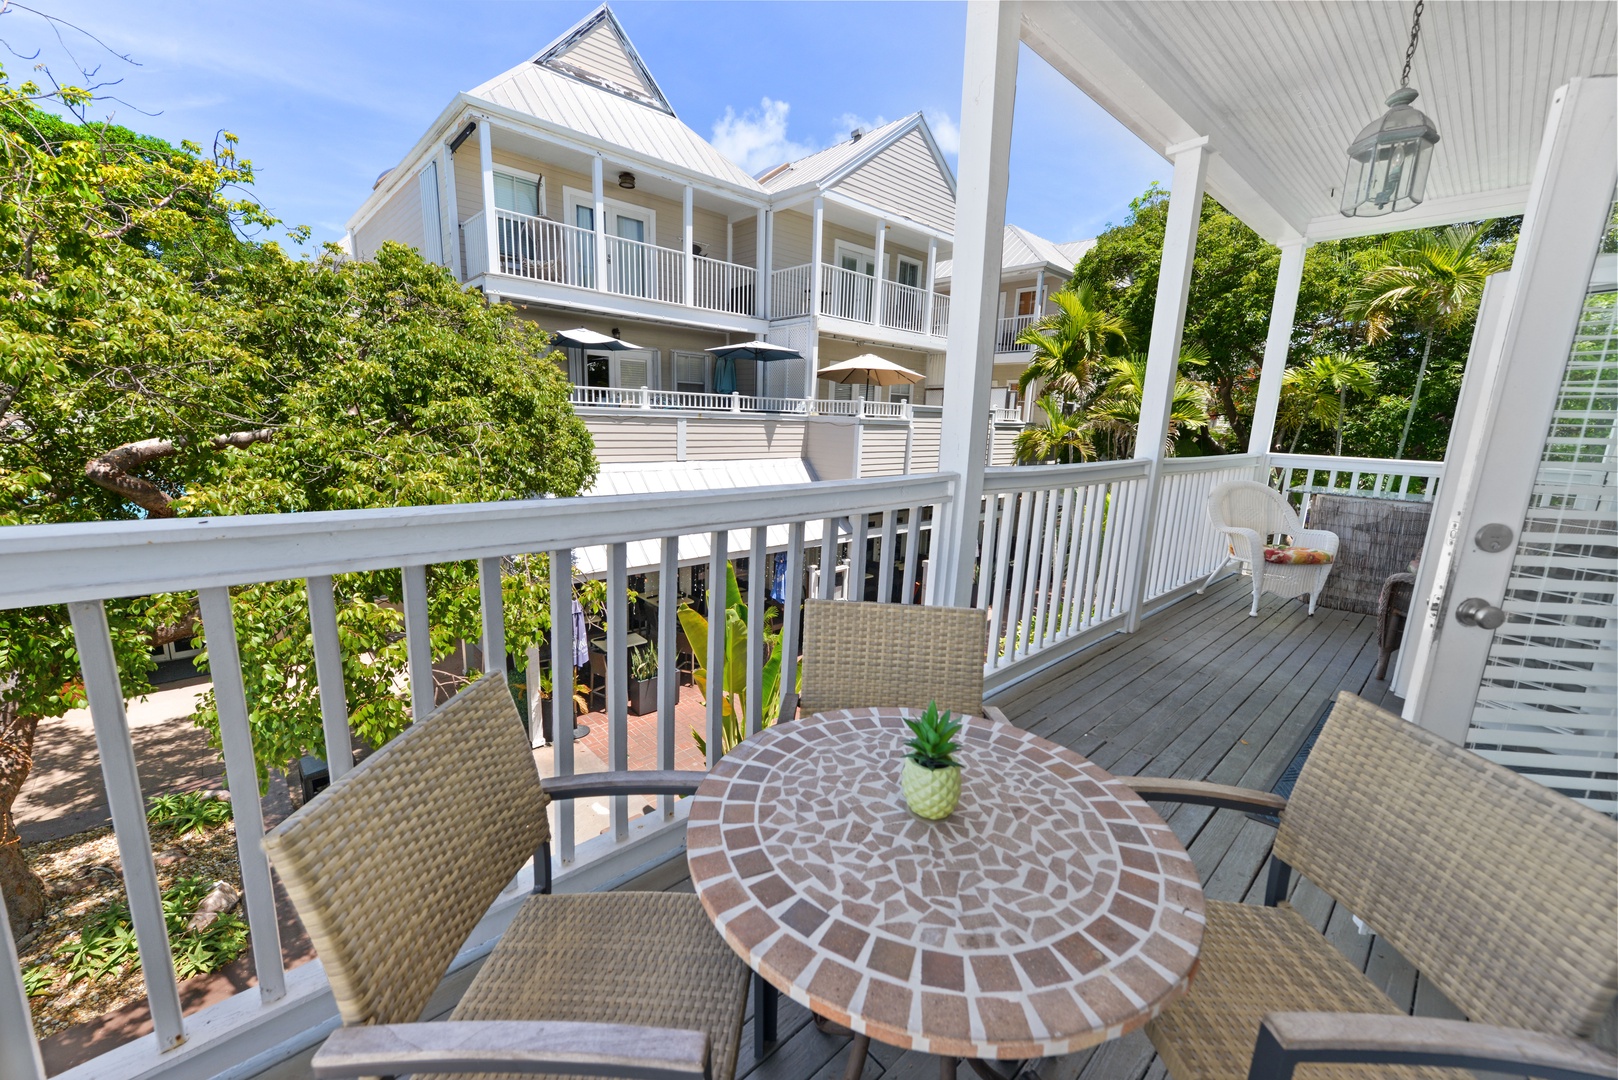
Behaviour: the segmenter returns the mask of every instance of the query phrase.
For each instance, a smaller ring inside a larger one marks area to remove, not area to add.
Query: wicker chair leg
[[[1264,897],[1264,906],[1274,907],[1286,898],[1290,882],[1291,867],[1272,853],[1270,867]]]

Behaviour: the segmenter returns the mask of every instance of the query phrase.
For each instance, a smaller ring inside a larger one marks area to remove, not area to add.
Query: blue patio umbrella
[[[787,347],[757,340],[743,343],[712,348],[705,350],[716,357],[713,386],[716,393],[725,394],[734,393],[737,389],[735,359],[749,359],[759,362],[802,358],[802,354]]]

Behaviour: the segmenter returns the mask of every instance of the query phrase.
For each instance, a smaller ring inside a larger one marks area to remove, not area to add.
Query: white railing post
[[[693,187],[687,183],[683,189],[682,213],[683,217],[682,278],[681,301],[687,307],[694,306],[694,277],[695,269],[693,201]]]
[[[887,227],[885,220],[879,218],[877,224],[875,250],[875,261],[873,283],[875,293],[872,310],[872,321],[874,325],[884,325],[886,282],[885,246]]]
[[[411,565],[402,569],[403,601],[412,722],[421,721],[430,715],[436,706],[436,693],[431,646],[427,580],[427,566]]]
[[[1270,452],[1273,441],[1283,374],[1286,365],[1308,241],[1298,239],[1282,243],[1275,290],[1247,452],[1264,455]]]
[[[593,287],[599,291],[609,291],[607,253],[606,211],[603,178],[604,161],[599,153],[591,158],[593,250],[594,274]]]
[[[730,395],[729,408],[732,413],[739,413],[741,410],[741,398],[738,391],[732,391]]]
[[[504,272],[499,243],[492,156],[492,127],[487,119],[480,119],[478,123],[480,178],[483,203],[483,227],[487,256],[488,272],[495,273]]]
[[[773,222],[769,213],[762,208],[757,211],[755,254],[758,281],[757,312],[759,318],[771,318],[773,281]]]
[[[825,313],[823,309],[822,294],[824,283],[824,261],[822,248],[824,240],[824,197],[817,196],[813,201],[810,273],[810,298],[808,306],[808,314],[815,316]]]
[[[553,770],[556,776],[571,776],[574,772],[574,737],[573,694],[576,674],[573,611],[572,550],[565,548],[549,552],[551,628]],[[574,860],[575,836],[574,800],[563,799],[556,802],[556,857],[564,866]],[[531,668],[526,675],[534,684],[540,681],[542,673]],[[542,725],[542,716],[530,713],[531,729]],[[540,868],[536,867],[536,878],[540,877]]]
[[[29,1001],[21,976],[20,961],[11,931],[4,899],[0,894],[0,965],[4,966],[0,973],[0,1076],[17,1080],[43,1080],[46,1074],[33,1027]]]
[[[1173,179],[1148,352],[1148,362],[1134,457],[1153,463],[1145,502],[1127,586],[1127,630],[1132,633],[1139,627],[1152,551],[1171,402],[1175,386],[1209,154],[1206,136],[1167,148],[1165,154],[1173,160]]]
[[[723,754],[723,705],[726,695],[723,690],[726,684],[727,598],[728,530],[719,530],[712,533],[708,573],[707,621],[708,627],[706,686],[707,766],[711,768],[718,763]]]
[[[982,420],[987,411],[993,361],[992,343],[998,295],[1021,16],[1020,2],[975,2],[968,5],[961,117],[961,141],[952,294],[963,297],[963,311],[951,317],[946,354],[943,430],[960,436],[942,440],[939,470],[960,477],[942,529],[935,526],[930,562],[937,575],[931,587],[933,603],[955,607],[971,596],[988,433]]]
[[[639,388],[640,408],[648,411],[651,407],[650,388],[644,385]]]

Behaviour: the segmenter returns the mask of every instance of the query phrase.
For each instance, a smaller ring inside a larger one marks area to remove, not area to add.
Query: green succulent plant
[[[961,729],[961,723],[952,721],[950,711],[939,712],[936,702],[932,702],[925,713],[918,719],[905,719],[914,736],[906,744],[910,749],[908,757],[917,764],[928,769],[944,769],[959,766],[953,755],[960,748],[953,738]]]

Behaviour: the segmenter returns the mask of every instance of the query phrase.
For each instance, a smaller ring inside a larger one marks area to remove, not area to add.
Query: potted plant
[[[643,645],[629,651],[629,713],[638,716],[647,715],[656,711],[657,705],[658,664],[656,652],[651,645]]]
[[[961,723],[952,721],[948,709],[941,714],[933,701],[920,719],[905,719],[914,736],[906,744],[910,751],[906,756],[901,777],[901,788],[911,812],[927,820],[945,819],[956,807],[961,791],[960,766],[953,756],[959,748],[953,737],[961,730]]]

